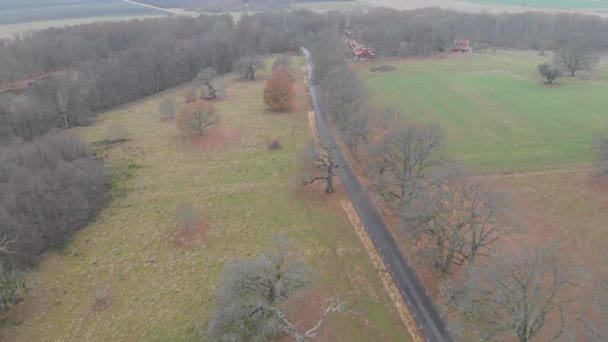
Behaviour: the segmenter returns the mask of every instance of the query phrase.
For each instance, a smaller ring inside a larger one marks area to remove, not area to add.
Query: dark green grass
[[[591,80],[563,78],[560,86],[548,87],[541,85],[536,74],[536,66],[547,58],[530,55],[505,54],[481,55],[443,60],[397,62],[398,70],[391,73],[362,73],[376,105],[394,105],[412,120],[439,124],[448,135],[448,152],[450,156],[483,170],[491,171],[554,167],[570,163],[589,161],[593,156],[592,142],[594,135],[608,128],[608,82],[601,71]]]
[[[0,24],[9,24],[39,21],[70,19],[90,17],[106,17],[147,15],[162,14],[164,12],[129,3],[119,0],[0,0]]]

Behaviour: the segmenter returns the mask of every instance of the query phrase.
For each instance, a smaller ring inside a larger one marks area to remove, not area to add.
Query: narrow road
[[[181,15],[182,13],[164,8],[159,7],[142,3],[137,2],[129,0],[122,0],[125,2],[133,4],[150,8],[166,12],[177,15]]]
[[[369,233],[400,290],[410,309],[414,315],[427,341],[437,342],[448,341],[453,341],[446,327],[445,323],[438,312],[426,290],[422,285],[415,272],[399,249],[397,244],[374,204],[354,173],[339,147],[335,156],[338,164],[344,166],[336,171],[362,221]],[[319,138],[327,146],[337,146],[319,102],[317,86],[310,84],[310,90],[313,103]],[[310,52],[305,48],[300,48],[307,61],[308,67],[308,79],[312,80],[313,68]]]

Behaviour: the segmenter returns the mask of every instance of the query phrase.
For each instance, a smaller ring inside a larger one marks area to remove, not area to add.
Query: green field
[[[608,2],[595,0],[470,0],[470,2],[482,4],[500,4],[516,6],[522,6],[540,8],[574,9],[583,8],[599,9],[604,8],[608,9]]]
[[[340,193],[328,197],[319,189],[296,186],[297,153],[311,136],[306,108],[292,114],[269,113],[262,103],[263,81],[251,82],[227,81],[226,98],[216,101],[216,108],[222,117],[222,127],[199,145],[180,137],[172,122],[162,122],[157,109],[161,100],[181,90],[174,89],[101,115],[94,126],[75,131],[96,144],[98,154],[104,157],[113,181],[112,201],[99,217],[60,251],[49,253],[44,261],[26,277],[31,290],[26,299],[9,313],[0,332],[1,341],[198,341],[213,306],[220,270],[226,260],[255,256],[267,249],[272,236],[282,231],[295,241],[294,250],[305,258],[321,277],[314,289],[323,298],[339,295],[352,313],[330,319],[322,334],[327,341],[409,341],[408,336],[375,269],[338,201]],[[203,222],[204,232],[181,245],[171,241],[176,233],[176,206],[189,203],[197,210]],[[96,143],[104,139],[108,128],[116,124],[125,127],[132,141],[107,147]],[[99,291],[112,299],[106,309],[98,310],[93,304]],[[267,142],[279,138],[284,149],[269,152]],[[313,317],[320,312],[308,312],[312,304],[308,303],[299,311]]]
[[[541,85],[535,69],[538,64],[549,59],[531,54],[500,53],[496,54],[480,54],[422,61],[390,61],[399,68],[395,73],[370,73],[368,64],[361,64],[361,73],[372,94],[373,101],[379,105],[392,105],[400,109],[409,119],[438,124],[447,132],[448,140],[447,150],[450,156],[485,171],[510,170],[556,167],[564,164],[588,161],[593,157],[592,141],[595,134],[608,129],[608,76],[604,67],[590,80],[562,78],[560,86],[548,87]]]
[[[120,0],[0,0],[0,25],[53,20],[65,20],[81,18],[102,17],[124,17],[162,15],[167,14],[161,11],[133,4]]]

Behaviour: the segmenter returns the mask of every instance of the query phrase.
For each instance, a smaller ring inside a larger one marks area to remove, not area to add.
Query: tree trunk
[[[211,84],[207,84],[208,90],[208,99],[215,99],[216,97],[216,91]]]
[[[333,193],[334,191],[333,179],[334,175],[332,171],[330,170],[328,173],[327,181],[326,184],[326,188],[325,192],[328,193]]]

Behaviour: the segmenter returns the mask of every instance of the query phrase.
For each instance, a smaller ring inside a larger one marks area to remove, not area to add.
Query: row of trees
[[[372,45],[382,55],[420,56],[440,52],[450,48],[455,38],[476,39],[477,46],[487,46],[544,50],[556,50],[572,42],[584,42],[596,50],[608,49],[608,23],[600,18],[585,15],[528,13],[499,15],[463,13],[437,9],[426,9],[411,11],[399,11],[387,9],[373,9],[363,14],[357,15],[336,13],[318,14],[306,11],[268,12],[242,16],[236,25],[231,16],[204,16],[197,18],[184,17],[140,20],[112,23],[98,23],[60,28],[53,28],[7,40],[0,41],[0,83],[9,83],[30,75],[80,69],[97,65],[102,61],[114,61],[103,68],[111,74],[95,73],[103,78],[116,78],[122,72],[127,79],[149,76],[149,84],[141,88],[161,88],[191,79],[204,67],[212,66],[220,73],[229,70],[239,57],[248,54],[279,53],[296,50],[303,45],[310,45],[316,34],[326,31],[334,32],[350,29],[360,40]]]
[[[505,196],[492,190],[489,186],[457,164],[446,159],[444,153],[446,140],[439,127],[408,122],[397,111],[388,109],[373,113],[366,104],[366,95],[355,75],[346,67],[332,44],[319,42],[314,51],[316,70],[323,70],[315,75],[324,95],[322,105],[346,146],[353,146],[353,141],[366,142],[350,149],[351,155],[359,162],[363,172],[372,182],[371,188],[392,212],[399,223],[399,231],[423,260],[436,269],[444,280],[444,289],[449,299],[448,306],[455,308],[466,317],[471,325],[486,339],[516,338],[520,341],[526,342],[540,336],[547,339],[563,337],[571,326],[592,325],[592,318],[581,314],[578,306],[597,301],[598,297],[591,295],[593,284],[582,279],[580,273],[574,271],[570,262],[561,257],[563,252],[549,245],[524,247],[521,253],[510,250],[503,237],[518,231],[520,225]],[[470,333],[471,329],[459,329],[462,334]],[[334,54],[331,58],[318,57]]]

